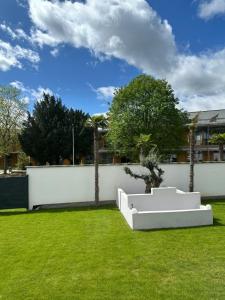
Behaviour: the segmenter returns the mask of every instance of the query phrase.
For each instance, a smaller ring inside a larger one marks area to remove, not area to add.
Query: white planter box
[[[185,193],[173,187],[168,187],[166,188],[153,188],[151,194],[126,194],[122,189],[118,189],[117,205],[131,228],[135,230],[139,230],[159,228],[168,228],[187,227],[209,225],[213,224],[213,215],[211,205],[201,205],[200,194],[196,192],[192,193]]]

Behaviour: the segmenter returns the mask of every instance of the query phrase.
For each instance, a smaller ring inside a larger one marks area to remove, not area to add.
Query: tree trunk
[[[150,194],[151,192],[151,190],[152,186],[150,182],[145,182],[146,186],[145,192],[146,194]]]
[[[6,176],[7,172],[7,155],[4,155],[4,173]]]
[[[219,144],[219,151],[220,161],[223,161],[223,144]]]
[[[194,161],[195,147],[195,143],[194,128],[191,128],[190,131],[190,171],[189,178],[190,176],[189,181],[190,179],[189,184],[189,192],[193,192],[194,190]]]
[[[99,160],[98,143],[98,128],[96,124],[94,127],[94,159],[95,177],[95,205],[98,206],[99,204],[99,176],[98,172],[99,166]]]

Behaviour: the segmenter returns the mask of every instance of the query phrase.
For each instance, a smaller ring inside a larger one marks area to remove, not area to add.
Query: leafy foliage
[[[26,114],[27,106],[23,99],[20,96],[20,91],[14,87],[8,86],[0,86],[0,154],[4,156],[5,160],[5,164],[4,168],[5,174],[7,169],[6,162],[6,156],[11,152],[15,150],[15,146],[18,145],[18,134],[21,128],[24,119]]]
[[[151,134],[152,142],[157,145],[160,152],[167,152],[176,149],[184,143],[185,137],[185,125],[187,121],[187,114],[177,108],[178,103],[178,99],[175,98],[173,90],[167,82],[163,80],[157,80],[150,76],[140,75],[129,83],[128,85],[116,91],[110,110],[109,117],[109,126],[108,139],[113,149],[127,155],[131,155],[134,153],[136,142],[135,137],[139,137],[140,134],[145,135]]]
[[[224,146],[225,142],[225,133],[221,133],[217,134],[213,134],[209,141],[211,144],[218,144],[216,145],[223,144]]]
[[[19,152],[17,160],[16,168],[19,170],[25,170],[25,167],[28,166],[29,166],[30,162],[30,158],[23,152]]]
[[[165,172],[159,167],[160,157],[156,148],[152,148],[147,156],[142,155],[141,160],[141,165],[149,170],[149,174],[144,174],[142,175],[133,173],[130,168],[126,167],[124,168],[125,172],[136,179],[141,179],[145,181],[146,187],[145,193],[151,193],[151,188],[155,188],[159,187],[163,180],[162,176]]]
[[[25,153],[35,159],[40,164],[44,164],[47,162],[51,164],[59,164],[62,159],[71,159],[72,153],[72,128],[74,125],[75,147],[75,153],[78,160],[80,156],[89,153],[92,145],[92,133],[85,127],[85,123],[89,116],[83,112],[79,110],[68,109],[63,105],[61,100],[54,97],[48,94],[43,94],[43,100],[35,104],[33,114],[28,114],[28,118],[24,123],[22,132],[20,136],[20,142]]]
[[[211,144],[215,144],[219,145],[220,160],[223,161],[224,157],[224,151],[225,137],[225,133],[218,133],[220,134],[215,134],[211,137],[209,141]]]
[[[86,127],[93,128],[97,127],[98,128],[106,128],[107,126],[107,119],[104,115],[100,114],[98,115],[93,115],[93,116],[88,118],[86,122]]]
[[[151,134],[140,134],[140,136],[136,137],[134,137],[134,141],[136,142],[136,147],[139,152],[140,158],[140,160],[143,155],[147,155],[151,148],[156,147],[156,145],[152,143],[152,138]]]

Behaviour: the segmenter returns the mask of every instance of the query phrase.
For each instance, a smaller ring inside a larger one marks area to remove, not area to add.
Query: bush
[[[30,165],[30,157],[27,156],[24,152],[20,152],[18,155],[18,161],[17,159],[16,169],[21,170],[25,170],[25,167],[29,165]]]

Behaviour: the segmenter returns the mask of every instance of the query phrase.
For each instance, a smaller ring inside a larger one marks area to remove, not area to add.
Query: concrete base
[[[213,224],[213,215],[211,205],[201,205],[200,197],[200,193],[185,193],[174,188],[160,188],[158,189],[152,189],[152,194],[141,194],[137,195],[133,194],[127,194],[122,190],[118,188],[118,195],[117,204],[121,212],[132,229],[137,230],[143,230],[161,228],[168,228],[189,227],[209,225]]]

